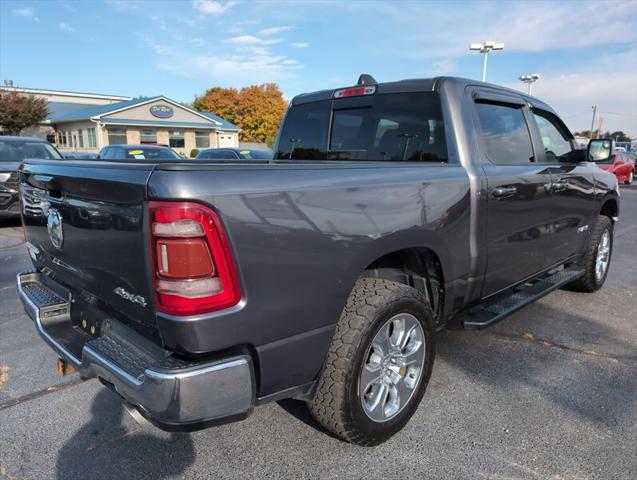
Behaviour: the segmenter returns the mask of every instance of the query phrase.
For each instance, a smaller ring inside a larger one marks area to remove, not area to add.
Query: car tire
[[[435,355],[435,339],[433,315],[423,294],[410,286],[379,278],[361,278],[356,282],[337,325],[323,371],[318,381],[316,392],[309,406],[313,417],[326,429],[343,440],[363,446],[373,446],[382,443],[401,430],[415,412],[426,389],[430,377]]]
[[[608,274],[612,254],[613,238],[613,224],[610,218],[605,216],[599,215],[590,237],[583,261],[584,271],[584,275],[573,282],[569,286],[572,290],[590,293],[597,291],[602,287]],[[603,266],[603,271],[600,272],[600,261]]]
[[[634,179],[634,173],[635,172],[631,171],[627,179],[624,183],[626,185],[631,185]]]

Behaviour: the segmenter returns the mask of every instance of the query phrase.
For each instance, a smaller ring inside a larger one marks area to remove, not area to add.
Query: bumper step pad
[[[120,322],[108,317],[102,319],[96,330],[98,336],[90,335],[74,324],[71,318],[71,305],[77,306],[66,288],[40,272],[29,271],[17,275],[18,291],[27,313],[34,322],[42,338],[64,359],[77,369],[83,379],[98,377],[102,383],[115,391],[143,416],[162,429],[174,431],[194,431],[211,425],[245,418],[251,411],[255,402],[256,386],[251,356],[245,352],[239,352],[219,358],[198,362],[187,362],[174,357],[167,351]]]
[[[516,311],[555,290],[567,284],[583,275],[584,271],[580,269],[565,268],[556,272],[529,282],[522,287],[508,294],[486,302],[470,312],[462,321],[462,323],[465,329],[483,329],[491,326]]]

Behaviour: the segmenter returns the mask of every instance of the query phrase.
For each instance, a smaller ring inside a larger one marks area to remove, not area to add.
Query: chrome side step
[[[578,278],[585,273],[582,269],[567,268],[537,279],[510,293],[488,301],[472,310],[462,321],[464,329],[486,329],[514,312]]]

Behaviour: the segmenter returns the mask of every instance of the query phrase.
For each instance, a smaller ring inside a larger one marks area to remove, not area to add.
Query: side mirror
[[[587,157],[589,161],[594,162],[604,162],[608,161],[612,158],[613,152],[613,141],[610,139],[594,139],[589,141],[587,152]]]

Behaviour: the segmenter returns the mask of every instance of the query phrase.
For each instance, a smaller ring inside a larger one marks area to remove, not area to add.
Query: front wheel
[[[341,439],[360,445],[369,446],[380,444],[402,429],[417,409],[430,377],[434,359],[434,327],[433,316],[424,296],[413,287],[378,278],[362,278],[357,281],[337,326],[322,375],[319,380],[315,396],[310,405],[310,410],[317,421]]]
[[[613,225],[609,217],[599,215],[593,230],[584,257],[583,265],[584,267],[584,275],[573,282],[570,286],[573,290],[584,292],[593,292],[599,290],[603,285],[607,276],[612,254],[613,238]]]
[[[631,171],[628,178],[624,183],[626,185],[631,185],[634,179],[634,173],[635,172]]]

